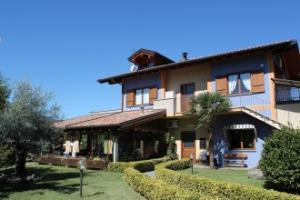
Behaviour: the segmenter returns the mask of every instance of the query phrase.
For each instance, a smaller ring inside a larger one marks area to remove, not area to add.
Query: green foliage
[[[154,171],[155,165],[155,163],[151,160],[146,160],[144,161],[137,161],[132,163],[134,169],[138,170],[139,172],[143,172]]]
[[[159,158],[148,160],[137,161],[129,162],[114,162],[116,163],[111,162],[108,164],[107,169],[109,171],[113,172],[117,172],[122,173],[126,168],[131,167],[135,168],[136,169],[141,172],[152,171],[154,170],[155,165],[172,160],[168,157],[161,157],[163,158]]]
[[[155,165],[165,162],[169,161],[172,159],[170,157],[166,156],[165,157],[152,159],[150,160],[153,161]]]
[[[10,90],[8,86],[8,84],[5,78],[0,74],[0,111],[2,111],[7,107],[9,95],[10,95]]]
[[[190,200],[194,199],[201,200],[211,200],[216,199],[199,193],[180,188],[174,185],[166,183],[166,182],[149,177],[144,175],[137,170],[133,168],[129,168],[125,169],[124,174],[125,179],[134,190],[138,192],[147,199],[152,200]]]
[[[41,141],[53,143],[61,132],[54,128],[53,124],[59,117],[59,108],[51,102],[53,96],[51,93],[43,92],[41,88],[32,86],[26,82],[19,82],[13,92],[12,100],[5,111],[0,114],[0,140],[14,149],[16,153],[16,164],[17,174],[20,175],[25,173],[25,158],[27,153],[37,153],[37,149],[41,149]]]
[[[176,159],[177,158],[176,149],[175,137],[173,136],[168,132],[165,135],[165,141],[167,145],[167,150],[166,154],[169,158],[174,159]]]
[[[262,157],[260,163],[260,167],[264,174],[266,178],[267,183],[270,187],[281,190],[295,192],[300,191],[300,129],[294,129],[286,127],[278,130],[271,136],[273,137],[268,138],[264,146]]]
[[[190,111],[187,112],[186,115],[193,116],[197,117],[197,128],[204,126],[208,128],[212,125],[211,124],[215,121],[216,114],[222,113],[228,111],[231,105],[228,99],[220,94],[221,93],[213,93],[205,92],[207,93],[202,93],[198,95],[191,98],[190,104],[191,106]]]
[[[129,162],[110,162],[109,164],[108,162],[107,169],[108,171],[112,172],[116,172],[123,173],[123,172],[126,168],[130,167],[130,166]]]
[[[1,145],[0,146],[0,168],[3,167],[5,167],[13,165],[15,160],[15,157],[13,149],[8,145],[7,144],[3,144]]]
[[[199,192],[209,196],[214,196],[222,199],[241,200],[239,199],[248,200],[293,200],[300,199],[295,196],[289,194],[277,192],[278,191],[268,190],[251,186],[241,185],[241,184],[225,182],[221,181],[217,181],[207,178],[195,176],[188,174],[179,173],[168,168],[172,168],[177,170],[184,169],[188,165],[189,161],[187,160],[181,160],[179,161],[172,161],[158,165],[156,168],[156,177],[170,184],[175,184],[181,188],[190,190],[194,192]]]

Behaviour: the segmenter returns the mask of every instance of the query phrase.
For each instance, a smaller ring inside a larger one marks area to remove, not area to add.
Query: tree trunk
[[[214,160],[213,147],[213,143],[212,132],[213,131],[209,130],[209,164],[211,168],[214,168]]]
[[[18,145],[16,153],[16,164],[15,168],[16,172],[16,175],[20,177],[24,177],[26,174],[25,166],[26,160],[26,150]]]

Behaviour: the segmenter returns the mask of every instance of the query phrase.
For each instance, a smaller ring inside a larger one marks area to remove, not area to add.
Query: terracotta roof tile
[[[152,120],[165,116],[165,110],[153,109],[147,109],[143,110],[121,112],[118,112],[106,114],[98,114],[88,115],[80,117],[70,119],[57,123],[56,126],[60,128],[71,129],[89,128],[96,127],[118,127],[134,125],[135,124]]]

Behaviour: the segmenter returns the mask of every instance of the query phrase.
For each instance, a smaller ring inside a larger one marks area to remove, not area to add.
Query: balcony
[[[176,111],[175,104],[175,98],[167,98],[163,99],[158,99],[154,101],[153,108],[156,109],[165,109],[166,111],[166,113],[168,117],[170,116],[174,116],[175,114],[175,109]]]
[[[295,87],[283,85],[276,85],[276,103],[279,104],[295,103],[299,103],[300,101],[300,87]]]

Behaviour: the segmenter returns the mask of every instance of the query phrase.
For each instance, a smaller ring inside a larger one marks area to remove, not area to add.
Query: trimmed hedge
[[[107,170],[111,172],[117,172],[122,173],[126,168],[130,167],[130,164],[127,162],[114,162],[116,163],[111,162],[109,164],[108,162]]]
[[[194,176],[194,175],[179,173],[172,170],[179,170],[187,168],[189,165],[189,160],[178,160],[169,162],[156,166],[156,177],[170,184],[175,184],[181,188],[190,190],[194,192],[200,192],[210,196],[214,196],[218,197],[222,199],[241,200],[239,199],[248,200],[294,200],[299,199],[298,197],[285,193],[253,187],[240,184],[220,181],[216,181],[208,178]]]
[[[194,191],[190,191],[167,183],[163,181],[152,178],[144,175],[137,170],[133,168],[129,167],[124,170],[124,175],[125,179],[134,190],[139,193],[147,199],[150,200],[206,200],[215,200],[218,198],[214,198],[208,197],[204,195]]]
[[[114,162],[109,163],[107,167],[107,170],[113,172],[117,172],[122,173],[126,168],[131,167],[135,168],[136,169],[141,172],[153,171],[154,170],[154,166],[161,163],[166,162],[172,160],[168,157],[164,157],[162,158],[158,158],[149,160],[145,160],[129,162],[118,162],[112,163]]]

